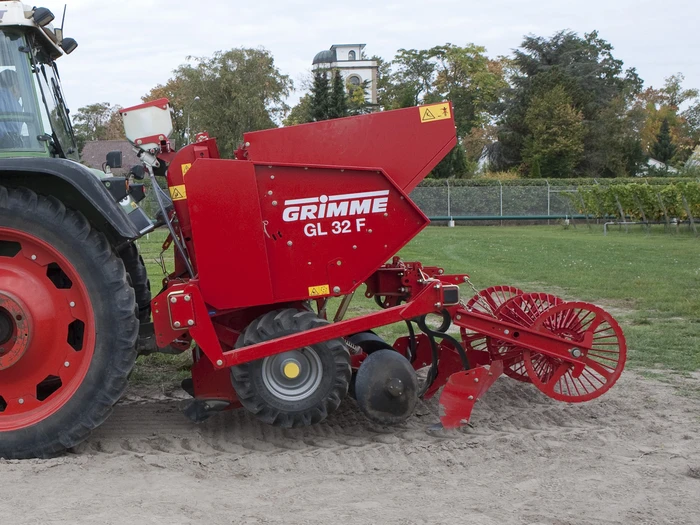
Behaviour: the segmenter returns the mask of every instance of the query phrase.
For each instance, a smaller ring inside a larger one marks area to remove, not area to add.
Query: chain
[[[492,310],[491,305],[486,301],[482,303],[485,298],[481,295],[481,291],[475,286],[467,274],[463,277],[465,281],[470,287],[474,293],[478,298],[476,302],[484,304],[486,312],[490,314],[493,318],[498,318]],[[459,304],[465,309],[470,311],[473,309],[468,307],[467,306],[466,302],[461,298]]]
[[[466,283],[470,286],[473,291],[474,291],[475,295],[478,295],[480,292],[473,283],[470,279],[468,275],[465,275],[464,280],[465,278]]]
[[[158,257],[153,260],[159,265],[159,266],[164,276],[167,276],[168,274],[164,257],[165,250],[164,250],[162,251],[161,251]]]
[[[164,255],[171,245],[173,241],[172,234],[169,234],[165,241],[163,242],[159,256],[154,260],[160,267],[163,273],[163,275],[167,277],[169,274],[166,264],[165,260]]]

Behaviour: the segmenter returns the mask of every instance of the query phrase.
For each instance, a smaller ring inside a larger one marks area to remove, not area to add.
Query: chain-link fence
[[[577,187],[556,185],[543,180],[541,185],[524,185],[504,184],[498,181],[488,181],[488,185],[481,181],[458,181],[445,181],[431,181],[429,185],[422,185],[413,190],[410,197],[431,220],[539,220],[554,219],[577,216],[576,203],[564,192],[575,193]]]

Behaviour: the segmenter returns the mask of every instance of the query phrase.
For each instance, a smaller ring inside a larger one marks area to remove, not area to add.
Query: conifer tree
[[[329,113],[328,118],[339,118],[348,116],[347,97],[345,87],[345,83],[340,71],[336,70],[333,77],[331,93],[330,92]]]
[[[329,118],[330,104],[330,95],[329,90],[330,86],[327,72],[318,70],[314,74],[314,79],[311,94],[311,116],[314,121],[321,121]]]
[[[670,131],[670,127],[668,118],[664,118],[659,133],[657,134],[656,141],[651,148],[651,154],[653,158],[668,165],[675,155],[677,151],[677,147],[673,142]]]

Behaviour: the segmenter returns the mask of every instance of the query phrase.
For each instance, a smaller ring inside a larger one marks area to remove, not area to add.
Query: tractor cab
[[[72,51],[77,45],[73,39],[63,39],[62,29],[55,29],[51,23],[54,15],[46,8],[32,8],[18,1],[0,2],[0,106],[0,157],[58,157],[78,160],[78,150],[62,92],[59,75],[55,61],[66,52]]]
[[[0,2],[0,183],[9,186],[21,185],[41,194],[62,194],[94,222],[105,226],[105,232],[115,244],[133,239],[153,229],[153,223],[136,204],[145,197],[142,184],[129,185],[124,177],[114,177],[107,167],[121,168],[121,158],[109,160],[103,170],[89,168],[79,164],[79,152],[63,94],[56,60],[76,49],[77,43],[73,38],[64,38],[62,29],[53,25],[54,15],[48,8],[33,7],[16,0]]]

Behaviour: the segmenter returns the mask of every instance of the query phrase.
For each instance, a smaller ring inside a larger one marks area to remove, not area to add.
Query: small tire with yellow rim
[[[338,407],[347,393],[351,375],[350,356],[343,339],[333,339],[240,365],[232,368],[232,383],[242,405],[260,420],[268,424],[288,428],[307,426],[321,422]],[[313,329],[328,324],[326,320],[319,318],[314,312],[292,309],[271,311],[251,323],[240,336],[236,344],[237,348]]]

